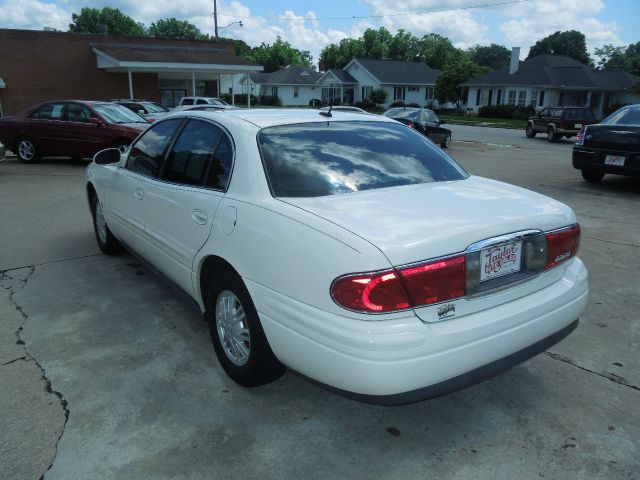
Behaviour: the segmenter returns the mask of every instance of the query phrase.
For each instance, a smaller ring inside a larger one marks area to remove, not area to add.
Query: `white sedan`
[[[385,404],[405,403],[439,395],[489,377],[548,348],[573,330],[588,298],[587,270],[576,254],[581,233],[572,209],[552,199],[508,184],[471,175],[419,133],[385,117],[353,113],[274,109],[213,112],[186,111],[173,113],[148,128],[124,153],[112,148],[98,153],[86,173],[86,183],[98,244],[106,254],[125,247],[145,260],[191,298],[208,319],[212,342],[222,367],[233,380],[244,386],[261,385],[280,376],[287,367],[335,391],[363,401]]]

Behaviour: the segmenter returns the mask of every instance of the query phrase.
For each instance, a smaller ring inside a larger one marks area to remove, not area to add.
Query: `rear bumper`
[[[583,147],[575,146],[572,153],[572,161],[573,167],[577,169],[632,176],[640,176],[640,155],[634,153],[613,151],[592,150]],[[607,154],[614,155],[625,156],[626,158],[624,166],[605,165],[605,159]]]
[[[439,395],[471,384],[500,372],[538,353],[567,335],[575,326],[576,320],[586,305],[588,292],[586,268],[576,257],[567,266],[558,280],[536,292],[476,313],[434,324],[425,323],[409,312],[406,317],[382,321],[364,321],[335,315],[285,297],[245,279],[259,314],[265,333],[276,356],[287,366],[305,376],[338,392],[370,403],[395,404],[411,402]]]

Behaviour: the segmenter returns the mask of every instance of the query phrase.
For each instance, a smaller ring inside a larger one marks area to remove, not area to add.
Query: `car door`
[[[533,121],[535,130],[539,132],[545,132],[546,130],[546,124],[545,120],[549,115],[549,109],[547,108],[543,108],[545,109],[541,110]]]
[[[182,123],[183,119],[169,119],[156,124],[144,133],[130,148],[125,164],[118,168],[117,173],[105,186],[105,198],[103,202],[103,211],[106,221],[114,235],[129,247],[153,263],[153,250],[149,248],[145,233],[145,224],[148,208],[146,208],[148,187],[157,176],[167,151],[179,128]]]
[[[218,206],[228,185],[233,162],[233,146],[230,136],[220,127],[212,122],[191,118],[186,124],[169,152],[159,180],[150,182],[146,192],[146,236],[153,248],[158,251],[156,267],[189,294],[193,292],[192,276],[194,258],[209,237]]]
[[[100,150],[111,143],[112,135],[106,127],[94,121],[99,119],[96,114],[88,107],[80,103],[72,102],[67,103],[67,120],[66,124],[67,128],[66,134],[67,142],[67,154],[71,156],[80,158],[91,157]]]
[[[49,156],[64,155],[67,148],[66,129],[66,102],[51,102],[44,105],[31,114],[26,120],[24,130],[21,134],[30,138],[36,145],[41,155]]]

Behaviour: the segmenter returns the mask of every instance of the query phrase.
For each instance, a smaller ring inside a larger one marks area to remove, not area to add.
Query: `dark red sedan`
[[[0,118],[0,142],[8,149],[13,151],[22,162],[32,163],[44,156],[63,156],[78,159],[91,157],[100,150],[111,147],[117,147],[129,144],[150,124],[135,113],[122,106],[105,102],[68,100],[70,101],[52,101],[36,105],[15,115]]]

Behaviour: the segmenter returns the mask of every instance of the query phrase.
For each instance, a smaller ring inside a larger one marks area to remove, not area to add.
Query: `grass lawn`
[[[470,125],[475,125],[491,127],[505,128],[520,129],[524,130],[528,121],[524,120],[493,118],[489,118],[479,117],[475,115],[453,114],[439,114],[438,117],[446,122],[451,124]]]

